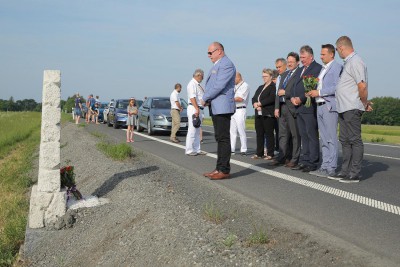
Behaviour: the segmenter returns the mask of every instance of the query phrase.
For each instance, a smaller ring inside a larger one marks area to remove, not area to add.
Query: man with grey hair
[[[337,110],[339,118],[339,140],[342,145],[342,153],[343,159],[341,171],[337,174],[327,178],[339,180],[344,183],[352,183],[359,182],[361,178],[360,173],[364,150],[361,134],[361,122],[362,114],[366,111],[372,111],[372,103],[367,100],[368,96],[368,90],[367,69],[366,65],[358,54],[354,50],[351,39],[346,36],[341,36],[336,42],[336,50],[344,62],[343,70],[341,71],[338,84],[336,88],[336,92]]]
[[[296,107],[297,123],[301,139],[301,151],[300,164],[296,167],[291,169],[301,170],[304,172],[308,172],[317,170],[317,166],[319,162],[320,148],[319,144],[318,131],[316,108],[318,106],[313,98],[309,107],[306,106],[307,97],[305,95],[305,89],[303,81],[303,76],[313,76],[317,79],[322,68],[322,66],[314,60],[313,50],[310,46],[306,45],[300,48],[300,60],[303,66],[300,70],[301,72],[299,79],[297,81],[294,92],[294,96],[291,100]]]
[[[246,107],[248,102],[249,90],[250,92],[249,86],[243,79],[241,73],[236,72],[234,93],[235,91],[234,99],[236,106],[236,111],[231,118],[230,133],[231,144],[231,148],[232,154],[234,154],[236,145],[237,133],[239,133],[240,141],[241,145],[240,150],[242,156],[245,156],[247,152],[247,138],[245,128],[246,128],[245,124],[246,118]]]
[[[196,128],[193,124],[193,117],[198,118],[202,122],[204,117],[203,106],[201,102],[204,94],[204,90],[201,85],[204,75],[204,71],[201,69],[196,69],[194,72],[193,77],[187,86],[188,102],[189,104],[187,109],[188,121],[189,124],[186,139],[186,145],[185,154],[189,156],[203,155],[207,154],[200,150],[200,127]]]

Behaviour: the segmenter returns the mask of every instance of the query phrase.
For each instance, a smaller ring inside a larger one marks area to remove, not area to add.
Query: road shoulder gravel
[[[75,167],[78,188],[85,195],[94,195],[109,199],[110,203],[97,207],[79,209],[75,215],[76,220],[72,227],[59,230],[35,229],[27,229],[25,243],[21,252],[21,258],[18,264],[22,266],[219,266],[390,266],[391,263],[370,254],[324,232],[290,218],[243,196],[229,190],[217,182],[212,181],[186,170],[154,155],[136,149],[133,142],[134,157],[122,162],[114,161],[97,150],[96,145],[103,138],[91,134],[95,126],[78,127],[74,124],[68,123],[62,127],[61,150],[62,165],[70,164]],[[255,242],[255,233],[268,238],[265,244]],[[215,214],[211,217],[220,218],[220,223],[212,222],[206,212]]]

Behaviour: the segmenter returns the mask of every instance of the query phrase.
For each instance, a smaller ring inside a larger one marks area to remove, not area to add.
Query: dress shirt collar
[[[325,64],[323,64],[323,68],[327,69],[327,67],[328,69],[330,65],[331,65],[334,60],[330,61],[329,63]]]
[[[352,52],[351,54],[347,56],[344,60],[345,63],[353,57],[356,53],[357,52]]]

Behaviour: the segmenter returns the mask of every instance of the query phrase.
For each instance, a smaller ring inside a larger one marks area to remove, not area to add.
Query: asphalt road
[[[209,181],[219,183],[234,191],[275,209],[280,212],[329,233],[376,255],[393,261],[400,264],[400,146],[372,144],[365,143],[365,153],[362,171],[363,180],[359,183],[353,184],[345,184],[282,167],[271,167],[266,160],[254,160],[249,157],[255,153],[255,131],[248,131],[248,156],[233,155],[231,159],[231,179],[219,181]],[[170,142],[167,134],[149,136],[145,133],[135,133],[133,146],[154,154],[200,175],[215,168],[217,147],[213,134],[213,127],[203,126],[204,132],[202,150],[209,153],[205,156],[188,156],[184,154],[185,136],[177,136],[183,142],[176,144]],[[119,142],[124,142],[126,134],[124,130],[116,130],[103,125],[90,125],[91,130],[96,130]],[[237,149],[239,145],[238,138]]]

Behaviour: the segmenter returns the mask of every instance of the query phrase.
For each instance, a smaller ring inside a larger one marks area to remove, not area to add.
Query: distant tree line
[[[376,97],[370,100],[373,102],[373,111],[364,113],[362,120],[362,124],[387,125],[393,125],[400,126],[400,99],[392,97]],[[0,99],[0,111],[36,111],[40,112],[42,107],[42,103],[37,103],[34,99],[29,99],[19,100],[15,101],[13,97],[10,97],[9,100],[4,100]],[[73,96],[66,99],[68,100],[61,100],[60,104],[63,111],[71,112],[74,105],[74,101],[75,97]],[[81,97],[81,102],[85,104],[85,99]],[[250,116],[247,118],[254,118],[254,116]]]
[[[0,111],[34,111],[41,112],[42,108],[42,103],[37,103],[34,99],[30,99],[18,100],[16,102],[12,96],[7,100],[0,99]],[[61,100],[60,102],[60,106],[62,111],[72,112],[72,107],[74,107],[75,96],[72,97],[68,97],[68,99],[66,100]],[[85,99],[81,97],[81,102],[85,104]]]
[[[8,100],[4,100],[0,99],[0,111],[36,111],[40,112],[42,108],[42,107],[41,103],[37,103],[35,100],[31,99],[27,99],[14,101],[14,98],[11,96]]]
[[[364,113],[362,119],[362,124],[386,125],[393,125],[400,126],[400,99],[391,97],[376,97],[370,100],[373,102],[373,111]]]

